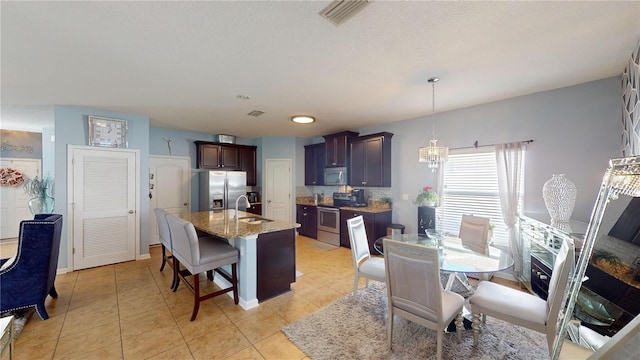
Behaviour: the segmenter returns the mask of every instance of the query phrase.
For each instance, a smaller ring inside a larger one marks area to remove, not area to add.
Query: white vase
[[[571,217],[574,208],[577,192],[575,184],[566,178],[564,174],[553,174],[552,178],[545,182],[543,189],[543,198],[551,219],[552,225],[556,225],[560,223],[568,223]]]
[[[435,203],[433,201],[429,200],[423,200],[422,205],[425,206],[434,207],[435,205]]]

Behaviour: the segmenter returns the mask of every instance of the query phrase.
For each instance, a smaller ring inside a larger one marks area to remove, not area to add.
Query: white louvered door
[[[74,270],[133,260],[136,258],[136,225],[139,219],[137,205],[136,164],[138,157],[137,151],[113,149],[89,149],[83,148],[73,150],[73,195],[72,199],[73,219],[73,248]]]

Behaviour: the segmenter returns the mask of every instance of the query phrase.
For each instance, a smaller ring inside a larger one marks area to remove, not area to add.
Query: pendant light
[[[438,146],[436,137],[435,136],[435,83],[439,81],[439,77],[433,77],[427,80],[432,84],[432,138],[428,146],[419,148],[419,162],[426,162],[431,170],[435,172],[438,167],[448,159],[448,147]]]

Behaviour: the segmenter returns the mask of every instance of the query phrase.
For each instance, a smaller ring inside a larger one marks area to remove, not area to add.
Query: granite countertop
[[[640,282],[635,279],[635,275],[637,271],[631,267],[623,264],[618,265],[617,269],[613,269],[610,267],[606,267],[592,261],[588,262],[593,266],[597,268],[630,286],[640,289]]]
[[[276,220],[269,222],[264,222],[257,224],[246,223],[241,221],[236,222],[234,218],[235,210],[218,210],[212,211],[185,213],[177,215],[181,218],[192,223],[196,229],[219,237],[229,239],[254,235],[265,233],[298,228],[300,224]],[[242,211],[238,211],[239,218],[248,217],[261,219],[265,219],[260,216]]]
[[[365,207],[353,207],[345,206],[338,208],[341,210],[346,210],[362,212],[373,213],[380,213],[390,211],[392,210],[386,205],[381,204],[377,201],[370,201],[369,206]],[[301,205],[316,206],[316,204],[314,204],[313,197],[296,197],[296,205]],[[318,206],[333,206],[333,198],[323,198],[323,200],[318,202]]]

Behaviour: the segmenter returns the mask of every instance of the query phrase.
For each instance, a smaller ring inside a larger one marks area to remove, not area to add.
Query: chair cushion
[[[448,323],[455,317],[457,313],[461,311],[464,303],[464,298],[460,295],[456,293],[450,291],[442,290],[441,297],[442,295],[442,314],[444,323]]]
[[[218,239],[210,237],[204,237],[198,239],[200,251],[200,266],[196,267],[195,271],[200,272],[217,268],[223,266],[238,262],[239,253],[237,249],[226,243]]]
[[[386,282],[386,276],[384,258],[375,257],[371,257],[366,260],[360,264],[358,270],[364,277],[383,282]]]
[[[526,326],[534,326],[534,324],[545,326],[547,315],[547,308],[546,301],[536,296],[509,287],[486,281],[481,281],[474,294],[468,299],[474,313],[484,313],[490,316],[499,317],[499,314],[504,314],[510,321],[514,319],[519,319],[527,323],[527,325],[513,321],[516,324]]]

